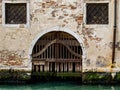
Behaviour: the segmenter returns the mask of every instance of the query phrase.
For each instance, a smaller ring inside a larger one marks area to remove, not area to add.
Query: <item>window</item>
[[[26,7],[26,3],[6,3],[5,6],[5,24],[26,24],[27,21],[26,16],[27,18],[27,14],[26,11],[27,13]]]
[[[108,24],[109,23],[108,18],[108,3],[87,3],[86,6],[86,23],[89,24]]]
[[[30,19],[30,17],[29,12],[30,14],[29,7],[29,1],[23,0],[25,1],[21,0],[23,1],[19,0],[13,0],[15,1],[11,0],[3,0],[2,5],[2,25],[5,27],[19,27],[24,28],[29,27]]]

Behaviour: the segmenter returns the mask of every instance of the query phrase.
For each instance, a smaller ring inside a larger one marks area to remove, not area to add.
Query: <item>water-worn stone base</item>
[[[113,77],[112,74],[114,73],[109,72],[85,72],[87,73],[83,73],[82,76],[82,83],[85,84],[118,84],[120,81],[120,73],[118,72],[113,74],[115,75]]]
[[[55,72],[32,72],[32,73],[29,71],[12,70],[0,70],[0,84],[9,83],[33,83],[37,82],[41,81],[39,82],[50,81],[70,81],[79,82],[85,84],[116,84],[120,83],[120,72],[113,73],[109,72],[83,72],[85,73],[75,72],[76,73],[72,72],[63,72],[59,73]],[[114,77],[111,75],[114,74]]]
[[[1,84],[8,83],[25,83],[31,79],[31,73],[27,71],[22,71],[16,70],[12,71],[14,70],[0,70],[0,82]]]
[[[31,81],[34,82],[38,82],[51,81],[74,81],[72,82],[76,81],[74,82],[80,82],[80,84],[82,80],[81,79],[81,73],[79,72],[74,72],[76,73],[70,72],[33,72],[32,75]]]

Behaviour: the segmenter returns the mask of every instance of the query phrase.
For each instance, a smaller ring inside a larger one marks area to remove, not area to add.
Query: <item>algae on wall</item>
[[[14,70],[10,69],[11,70],[1,70],[0,73],[0,83],[5,82],[10,82],[14,81],[16,82],[19,81],[17,82],[22,81],[26,82],[31,79],[31,74],[30,73],[32,72],[22,71],[18,70]]]

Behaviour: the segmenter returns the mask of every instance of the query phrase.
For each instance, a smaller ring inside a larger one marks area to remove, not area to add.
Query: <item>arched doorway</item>
[[[82,53],[83,55],[82,49],[79,42],[78,42],[76,38],[75,38],[71,35],[65,32],[59,31],[51,31],[53,32],[49,32],[45,34],[40,38],[39,39],[34,46],[32,53],[32,70],[35,72],[43,72],[47,71],[52,72],[81,72],[82,70]]]

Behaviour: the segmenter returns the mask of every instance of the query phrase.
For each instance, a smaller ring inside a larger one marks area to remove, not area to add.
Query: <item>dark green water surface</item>
[[[17,85],[0,85],[0,90],[120,90],[120,86],[119,85],[115,86],[111,85],[83,85],[67,82],[48,82],[46,83],[39,83],[31,84]]]

